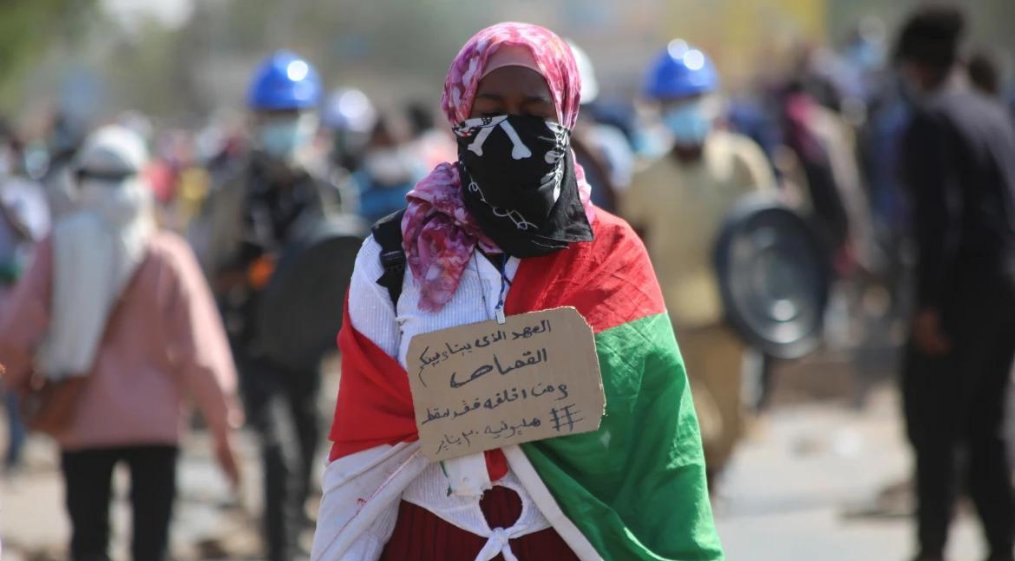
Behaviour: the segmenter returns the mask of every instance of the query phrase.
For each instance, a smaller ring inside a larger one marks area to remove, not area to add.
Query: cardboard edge
[[[607,407],[605,392],[605,386],[602,379],[602,369],[595,340],[596,334],[591,325],[575,306],[560,306],[538,310],[535,310],[507,317],[515,317],[531,313],[544,313],[565,310],[573,312],[573,317],[569,321],[577,318],[591,336],[594,351],[585,362],[588,367],[585,371],[591,376],[593,372],[597,374],[599,391],[598,395],[601,406],[596,423],[595,428],[585,432],[591,433],[601,429],[603,419],[606,415]],[[411,339],[407,351],[407,356],[412,356],[415,351],[419,351],[419,336],[434,333],[441,330],[434,330],[424,333],[419,333]],[[439,462],[464,457],[464,455],[445,458],[432,457],[430,453],[421,447],[420,454],[431,462]],[[466,323],[445,329],[459,329],[494,322],[493,318],[484,320]],[[420,412],[414,405],[414,419],[417,429],[421,433],[419,428]],[[569,329],[578,329],[577,324],[568,324]],[[409,379],[410,389],[414,388],[413,380]],[[414,375],[407,370],[407,374],[410,378]],[[542,440],[558,437],[548,437]],[[411,366],[411,362],[406,366]]]

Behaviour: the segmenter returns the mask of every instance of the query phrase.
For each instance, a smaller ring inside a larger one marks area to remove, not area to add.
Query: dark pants
[[[314,463],[321,435],[317,403],[320,387],[320,374],[319,370],[305,371],[292,371],[273,364],[263,359],[241,359],[241,378],[248,423],[259,436],[263,463],[265,507],[264,519],[269,561],[291,561],[298,558],[298,542],[300,534],[307,524],[304,508],[309,493]]]
[[[133,519],[132,557],[134,561],[164,561],[167,557],[169,526],[176,489],[176,477],[177,447],[152,445],[114,448],[98,448],[62,453],[62,467],[66,491],[66,505],[72,526],[71,557],[73,561],[108,561],[108,546],[110,529],[109,512],[112,495],[112,477],[115,465],[122,461],[129,466],[131,486],[130,495]]]
[[[21,418],[19,407],[19,401],[16,394],[8,389],[4,389],[4,398],[7,417],[9,436],[9,442],[4,461],[6,468],[17,468],[21,462],[23,449],[27,439],[27,430]]]
[[[961,296],[944,307],[942,322],[954,348],[946,356],[928,357],[909,345],[903,372],[903,395],[908,434],[915,451],[918,537],[923,556],[940,556],[944,550],[955,500],[963,483],[978,511],[991,552],[991,559],[1011,560],[1015,525],[1015,511],[1003,424],[1013,356],[1015,351],[1015,299],[1006,281],[981,278],[976,285],[960,292]]]

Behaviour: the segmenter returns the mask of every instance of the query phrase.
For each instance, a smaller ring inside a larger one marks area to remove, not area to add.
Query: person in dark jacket
[[[971,89],[956,62],[964,25],[963,13],[948,7],[924,7],[903,25],[895,51],[899,69],[916,111],[903,140],[903,170],[912,204],[914,236],[919,252],[916,275],[916,309],[903,372],[903,394],[908,433],[915,453],[919,561],[942,560],[961,474],[982,521],[990,551],[989,561],[1012,561],[1015,510],[1002,425],[1015,343],[1015,284],[1011,267],[1015,258],[1015,131],[1003,105]]]
[[[313,145],[321,87],[319,78],[311,64],[293,53],[280,50],[264,60],[255,72],[247,97],[254,121],[254,149],[236,170],[237,174],[212,194],[207,204],[209,242],[204,264],[221,306],[239,372],[249,425],[257,434],[261,450],[264,479],[264,528],[268,561],[291,561],[302,558],[298,538],[307,522],[304,507],[310,489],[317,448],[321,439],[319,414],[316,407],[321,377],[320,368],[280,363],[268,355],[264,333],[257,320],[264,293],[285,248],[314,225],[337,213],[341,201],[337,190],[315,167]]]

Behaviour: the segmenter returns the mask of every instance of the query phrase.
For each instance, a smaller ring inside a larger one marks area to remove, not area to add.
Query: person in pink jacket
[[[151,212],[150,192],[139,174],[148,158],[141,138],[123,127],[105,127],[90,135],[75,163],[75,210],[57,221],[50,236],[39,244],[34,261],[12,293],[8,307],[0,320],[0,363],[6,367],[6,383],[27,392],[31,378],[41,376],[52,382],[82,376],[81,391],[75,401],[67,427],[53,434],[60,447],[68,513],[72,524],[71,557],[75,561],[108,559],[109,517],[113,467],[124,462],[130,469],[133,516],[132,556],[135,561],[160,561],[166,558],[175,484],[178,443],[186,419],[183,399],[189,395],[196,401],[214,438],[218,461],[234,486],[240,477],[229,433],[242,416],[234,401],[236,375],[221,321],[193,253],[179,236],[156,230]]]

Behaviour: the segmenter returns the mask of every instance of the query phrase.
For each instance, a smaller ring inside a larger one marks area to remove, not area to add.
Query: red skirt
[[[461,529],[445,521],[429,511],[414,504],[403,501],[400,505],[395,529],[381,556],[379,561],[473,561],[488,540]],[[553,528],[543,530],[510,540],[510,548],[519,561],[578,561],[577,557]],[[479,504],[490,528],[510,528],[521,515],[522,504],[519,496],[512,490],[502,486],[496,486],[485,492]],[[503,561],[503,555],[498,555],[493,561]]]

